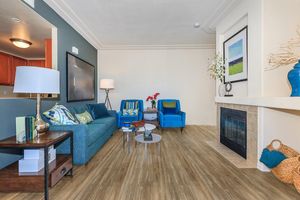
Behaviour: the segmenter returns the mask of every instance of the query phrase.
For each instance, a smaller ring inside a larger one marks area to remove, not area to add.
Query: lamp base
[[[37,130],[38,135],[40,135],[48,131],[49,129],[49,124],[45,122],[40,118],[37,117],[36,121],[35,122],[36,132]]]

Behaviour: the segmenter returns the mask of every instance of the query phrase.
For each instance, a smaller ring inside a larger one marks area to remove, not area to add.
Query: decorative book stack
[[[35,129],[35,118],[32,116],[24,116],[22,117],[17,117],[16,120],[16,140],[21,143],[26,141],[30,141],[34,139],[37,135],[37,131]]]

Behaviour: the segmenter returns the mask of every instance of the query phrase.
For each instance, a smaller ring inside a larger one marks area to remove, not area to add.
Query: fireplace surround
[[[221,107],[220,110],[220,118],[221,116],[220,123],[220,142],[241,156],[246,159],[247,159],[247,112],[245,111],[238,110],[227,108]]]

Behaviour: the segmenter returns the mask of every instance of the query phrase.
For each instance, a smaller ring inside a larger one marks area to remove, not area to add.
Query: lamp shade
[[[114,89],[114,80],[112,79],[101,79],[100,82],[100,89]]]
[[[52,69],[38,67],[30,66],[18,66],[16,69],[16,73],[14,87],[13,93],[24,93],[45,94],[60,94],[60,90],[59,71]]]

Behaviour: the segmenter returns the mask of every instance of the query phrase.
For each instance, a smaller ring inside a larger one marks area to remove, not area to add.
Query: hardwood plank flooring
[[[122,143],[122,136],[120,132],[116,133],[94,157],[86,166],[81,166],[75,167],[73,178],[66,177],[50,190],[50,199],[61,200],[65,199],[70,200],[141,200],[208,200],[212,199],[217,200],[253,200],[271,200],[300,199],[300,195],[296,191],[293,186],[284,184],[279,181],[270,173],[263,173],[255,169],[238,169],[207,145],[206,141],[214,140],[217,128],[205,126],[188,126],[181,135],[180,130],[164,130],[162,134],[162,139],[159,152],[157,145],[150,145],[147,154],[146,158],[144,154],[144,146],[140,144],[135,147],[134,143],[131,144],[131,153],[128,153],[127,148],[123,148]],[[43,193],[0,193],[0,200],[43,199]]]

